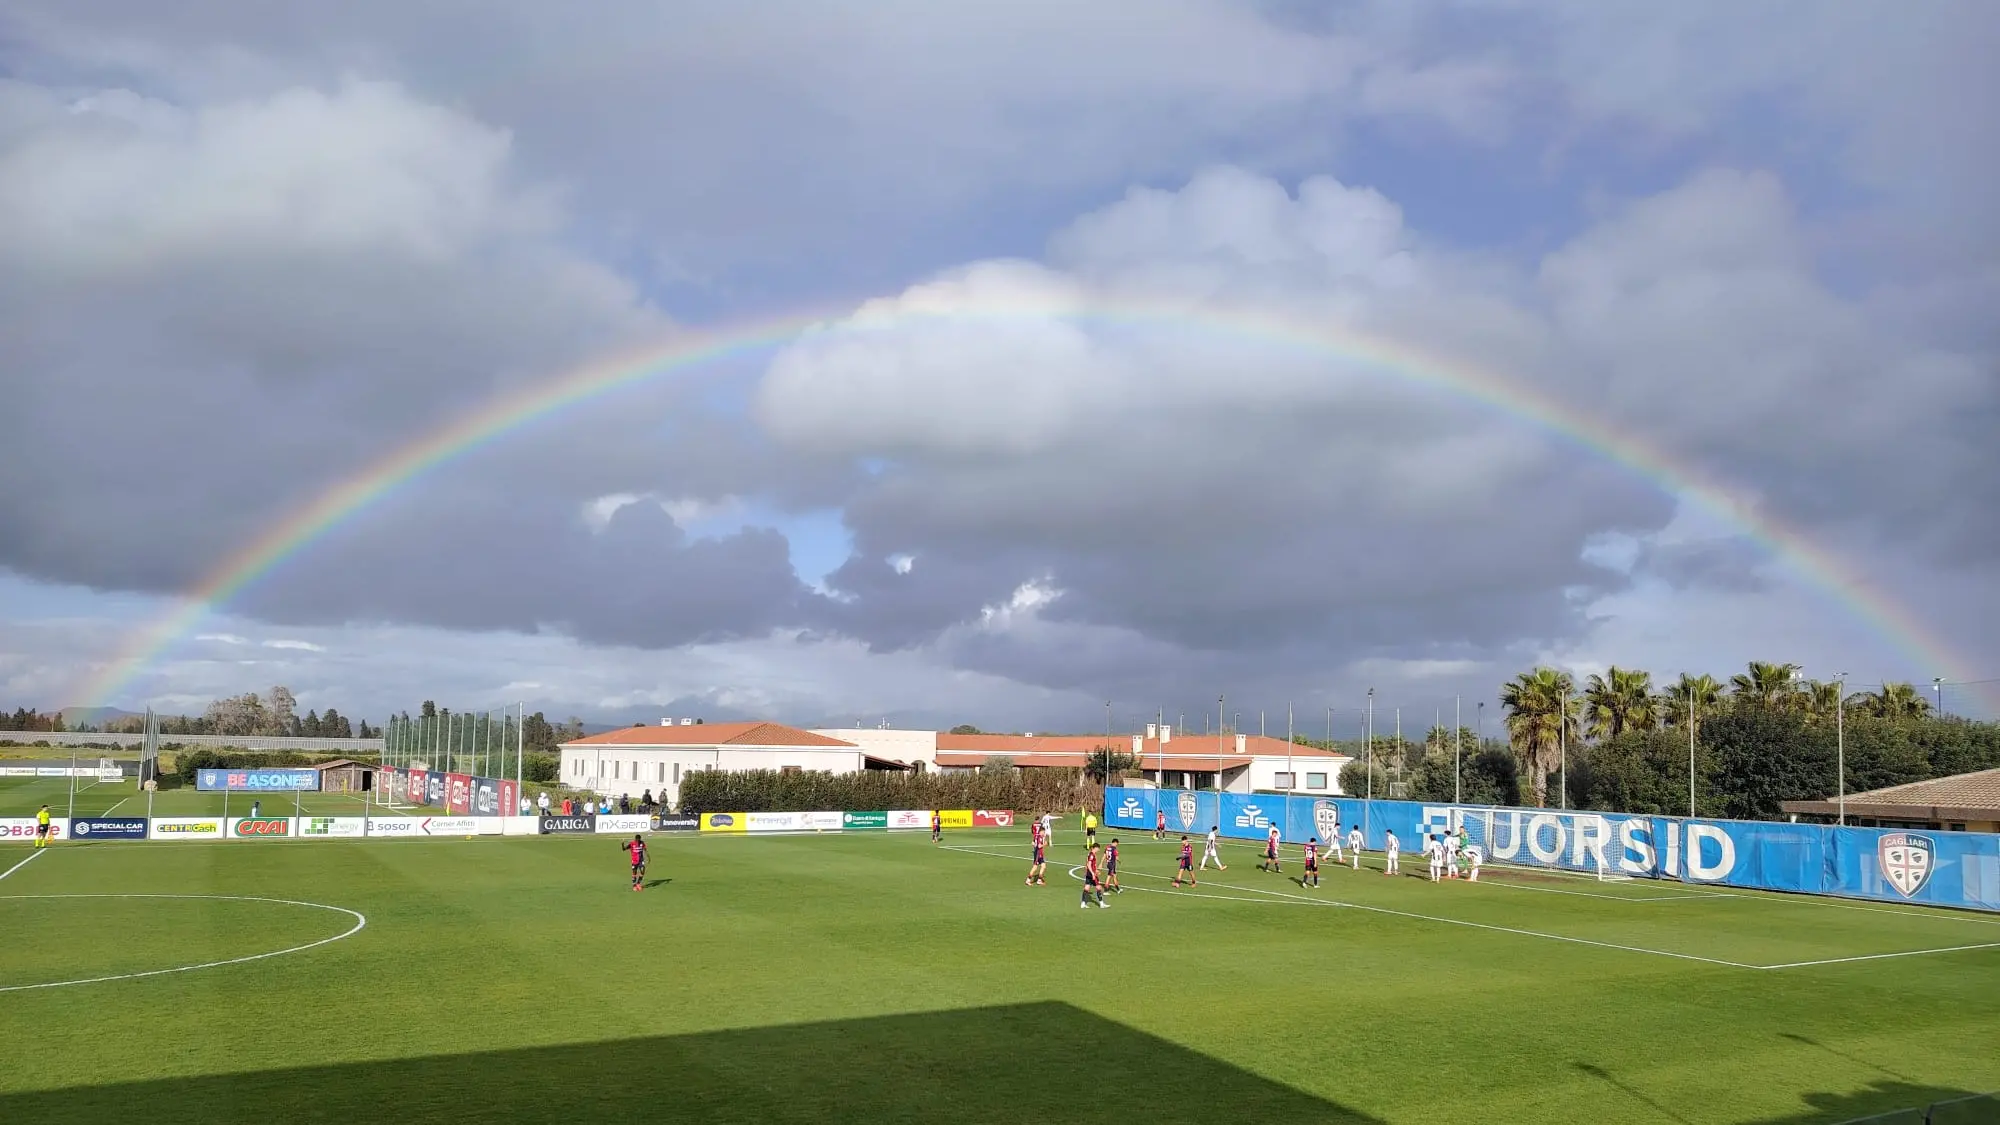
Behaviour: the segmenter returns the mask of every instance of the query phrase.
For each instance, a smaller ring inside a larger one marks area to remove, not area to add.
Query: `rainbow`
[[[691,332],[503,394],[482,408],[413,440],[328,489],[233,552],[163,615],[136,631],[76,694],[83,705],[108,705],[175,642],[192,631],[203,617],[346,521],[430,470],[566,408],[642,382],[790,342],[817,329],[853,321],[874,330],[921,323],[1057,319],[1070,323],[1200,330],[1352,362],[1489,407],[1549,432],[1630,470],[1671,495],[1686,499],[1736,527],[1843,605],[1922,669],[1934,669],[1953,680],[1968,679],[1965,663],[1910,610],[1843,561],[1690,464],[1675,459],[1640,435],[1622,431],[1527,383],[1354,330],[1279,317],[1263,311],[1124,300],[980,300],[964,307],[897,310],[883,305],[820,311]]]

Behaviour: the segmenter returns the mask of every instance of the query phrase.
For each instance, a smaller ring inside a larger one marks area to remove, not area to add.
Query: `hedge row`
[[[1102,788],[1084,779],[1078,769],[1040,769],[1011,774],[972,773],[916,774],[882,771],[856,773],[749,771],[699,771],[682,778],[679,810],[684,816],[708,812],[762,812],[911,809],[1010,809],[1031,812],[1072,810],[1101,803]]]

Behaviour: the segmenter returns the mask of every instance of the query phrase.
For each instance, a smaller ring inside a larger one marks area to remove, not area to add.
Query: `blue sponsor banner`
[[[148,821],[142,817],[125,818],[109,817],[81,817],[70,820],[70,832],[72,840],[115,839],[147,839]]]
[[[1349,829],[1361,826],[1368,851],[1381,852],[1392,832],[1404,853],[1420,853],[1427,836],[1461,827],[1490,863],[1611,873],[1762,889],[2000,911],[2000,835],[1926,830],[1853,828],[1824,825],[1710,820],[1557,810],[1428,805],[1417,802],[1295,796],[1113,788],[1106,791],[1107,822],[1123,828],[1152,829],[1156,810],[1166,809],[1169,831],[1201,834],[1214,824],[1229,839],[1262,839],[1274,823],[1289,845],[1316,836],[1324,843],[1337,823],[1344,842]]]
[[[319,771],[311,769],[256,768],[252,769],[197,769],[197,789],[204,791],[281,791],[318,790],[320,777]]]

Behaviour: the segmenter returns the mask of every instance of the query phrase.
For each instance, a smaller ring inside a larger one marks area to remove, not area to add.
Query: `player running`
[[[1110,840],[1106,856],[1105,884],[1108,889],[1118,893],[1122,893],[1122,886],[1119,881],[1118,872],[1119,846],[1119,840],[1114,837]]]
[[[1098,908],[1109,908],[1104,899],[1104,889],[1099,877],[1099,855],[1097,845],[1092,842],[1087,849],[1086,860],[1083,870],[1083,886],[1081,907],[1086,909],[1090,906],[1093,894]]]
[[[1279,854],[1281,839],[1281,833],[1279,827],[1273,823],[1268,830],[1266,842],[1265,858],[1260,868],[1269,872],[1275,872],[1281,869]]]
[[[1031,820],[1030,825],[1032,849],[1033,854],[1031,868],[1025,883],[1030,886],[1045,885],[1045,839],[1039,820]]]
[[[53,834],[50,807],[45,803],[36,814],[36,824],[34,849],[40,849],[45,848]]]
[[[1193,865],[1193,844],[1184,833],[1181,837],[1181,845],[1178,862],[1178,869],[1172,885],[1176,888],[1180,887],[1183,875],[1187,878],[1189,887],[1196,885],[1195,872]]]
[[[1222,862],[1219,852],[1219,826],[1212,826],[1207,834],[1205,851],[1201,861],[1200,870],[1206,870],[1209,862],[1213,860],[1218,870],[1226,870],[1226,865]]]
[[[940,810],[933,810],[931,821],[931,833],[934,843],[941,843],[942,837],[942,819]]]
[[[1392,876],[1399,874],[1399,862],[1400,845],[1399,841],[1393,830],[1385,830],[1385,875]]]
[[[1154,832],[1155,839],[1163,841],[1167,836],[1167,819],[1165,811],[1161,809],[1156,811],[1156,824]]]
[[[1319,845],[1316,836],[1309,838],[1304,847],[1304,876],[1300,883],[1317,889],[1320,885],[1319,862]]]
[[[1358,872],[1364,847],[1364,836],[1362,830],[1358,825],[1349,829],[1347,838],[1352,857],[1352,869]]]
[[[622,845],[622,849],[628,853],[631,866],[631,888],[634,892],[643,890],[648,850],[645,843],[640,835],[636,834],[630,842]]]

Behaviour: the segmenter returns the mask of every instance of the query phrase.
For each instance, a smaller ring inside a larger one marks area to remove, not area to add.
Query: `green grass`
[[[152,794],[150,815],[147,794],[131,780],[102,784],[78,778],[75,791],[75,816],[202,816],[249,815],[251,800],[260,801],[262,814],[272,816],[294,815],[294,793],[201,792],[190,788],[166,790]],[[69,815],[71,792],[69,779],[32,779],[0,778],[0,817],[31,817],[45,801],[56,816]],[[364,794],[300,793],[298,806],[302,815],[341,816],[414,814],[441,815],[441,809],[386,808],[370,804]]]
[[[2000,918],[1849,902],[1497,873],[1477,886],[1330,868],[1318,892],[1257,869],[1247,848],[1194,891],[1171,892],[1168,845],[1126,840],[1126,891],[1109,910],[1078,910],[1076,835],[1061,836],[1048,888],[1025,888],[1021,833],[976,830],[933,847],[923,833],[764,838],[655,834],[652,889],[631,894],[614,837],[59,845],[0,879],[0,1044],[0,1119],[110,1120],[143,1105],[147,1121],[550,1120],[1046,1122],[1714,1122],[1806,1125],[2000,1087],[2000,947],[1843,962],[1836,959],[2000,942]],[[298,902],[360,911],[366,928],[301,952],[193,971],[30,991],[17,986],[226,960],[318,942],[353,927],[352,916]],[[32,897],[210,894],[234,898]],[[31,855],[5,845],[0,872]]]

